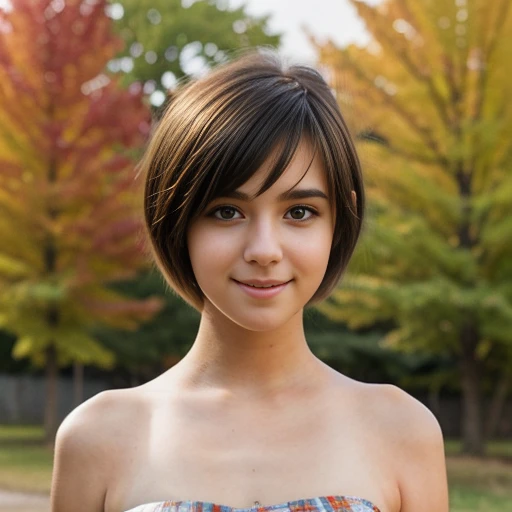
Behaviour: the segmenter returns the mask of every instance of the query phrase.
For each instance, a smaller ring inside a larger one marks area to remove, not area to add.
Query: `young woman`
[[[336,101],[322,77],[310,67],[293,66],[286,70],[274,54],[254,52],[241,57],[180,90],[171,101],[154,132],[140,166],[146,178],[145,199],[146,222],[155,262],[172,289],[201,313],[200,327],[192,349],[179,363],[153,381],[133,389],[107,391],[92,398],[70,414],[58,431],[52,495],[52,512],[278,512],[448,512],[448,497],[442,431],[429,409],[395,386],[361,383],[331,369],[312,354],[304,337],[303,309],[327,297],[342,276],[358,238],[363,220],[364,194],[358,157]]]

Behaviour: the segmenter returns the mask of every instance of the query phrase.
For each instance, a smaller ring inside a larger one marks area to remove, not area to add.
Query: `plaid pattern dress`
[[[298,500],[267,506],[261,506],[256,503],[253,507],[243,508],[236,508],[209,502],[186,500],[188,501],[169,501],[149,503],[138,506],[125,512],[380,512],[377,506],[365,499],[353,496],[347,496],[337,495],[335,496],[327,496]]]

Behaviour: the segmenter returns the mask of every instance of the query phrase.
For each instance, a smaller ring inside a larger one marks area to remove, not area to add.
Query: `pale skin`
[[[317,156],[301,182],[297,184],[312,156],[310,145],[303,141],[288,169],[270,189],[252,201],[235,198],[217,198],[189,228],[188,243],[194,273],[206,297],[200,327],[192,349],[176,366],[141,387],[103,392],[73,411],[60,427],[57,438],[52,491],[52,512],[122,512],[141,504],[169,500],[201,500],[239,508],[252,506],[257,500],[263,506],[307,498],[332,495],[357,496],[371,501],[382,512],[448,512],[448,496],[442,432],[436,419],[426,407],[396,386],[360,383],[331,369],[312,354],[304,336],[302,309],[318,287],[325,271],[334,227],[331,200],[320,197],[284,200],[278,196],[291,189],[319,190],[329,197],[323,165]],[[281,293],[271,299],[256,299],[246,294],[234,280],[275,279],[289,282]],[[265,166],[237,191],[252,195],[267,172]],[[315,210],[315,216],[297,205]]]

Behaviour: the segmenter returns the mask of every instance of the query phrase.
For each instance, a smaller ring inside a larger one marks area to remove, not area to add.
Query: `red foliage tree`
[[[109,283],[134,277],[147,263],[141,231],[140,189],[134,170],[134,161],[150,130],[150,111],[136,83],[127,90],[119,86],[118,77],[105,73],[106,64],[123,45],[113,34],[105,0],[12,0],[10,7],[0,12],[0,278],[0,327],[18,335],[14,357],[30,357],[34,362],[45,366],[47,375],[46,433],[51,442],[56,430],[56,380],[58,367],[75,362],[108,366],[113,364],[115,356],[90,335],[92,327],[103,324],[134,330],[158,311],[161,305],[158,299],[135,300],[108,289]]]

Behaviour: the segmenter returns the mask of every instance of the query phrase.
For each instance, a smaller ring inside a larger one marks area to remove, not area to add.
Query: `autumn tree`
[[[224,0],[183,1],[179,0],[111,0],[107,10],[108,14],[114,21],[114,29],[125,42],[124,46],[108,64],[109,69],[121,72],[123,83],[144,89],[156,107],[158,96],[163,101],[167,87],[173,87],[176,80],[187,80],[200,69],[205,69],[232,57],[242,48],[264,45],[279,46],[280,36],[270,34],[268,26],[268,16],[257,17],[249,15],[244,7],[228,8]],[[97,330],[97,334],[106,346],[112,347],[118,356],[118,363],[130,372],[133,381],[148,377],[150,372],[156,372],[167,368],[168,360],[175,360],[185,354],[197,333],[198,315],[180,297],[169,291],[158,270],[154,270],[122,284],[122,288],[137,296],[150,293],[160,295],[166,303],[160,313],[133,334],[110,328]]]
[[[124,71],[126,83],[137,81],[147,84],[147,91],[151,92],[155,90],[164,91],[173,85],[175,81],[230,58],[233,51],[243,48],[265,45],[279,46],[280,35],[269,34],[268,24],[269,16],[258,17],[247,14],[245,6],[229,10],[226,0],[111,0],[109,12],[115,22],[115,28],[126,44],[124,48],[109,65],[114,69]]]
[[[0,220],[0,327],[18,336],[13,355],[17,358],[28,358],[46,368],[47,390],[45,424],[48,441],[53,440],[56,428],[56,382],[58,367],[74,362],[110,366],[114,361],[114,353],[101,345],[90,333],[97,325],[108,325],[130,330],[152,317],[161,306],[157,299],[136,300],[114,291],[109,284],[134,277],[147,263],[142,239],[139,183],[135,179],[133,155],[146,139],[150,126],[150,113],[140,91],[120,88],[117,77],[104,73],[105,65],[121,47],[122,41],[112,34],[111,19],[105,14],[106,0],[12,0],[9,8],[0,11]]]
[[[499,395],[493,398],[494,413],[501,405],[509,385],[512,367],[512,147],[510,140],[512,133],[512,78],[509,63],[512,52],[512,10],[510,0],[454,0],[387,0],[376,6],[351,0],[369,30],[370,42],[365,46],[351,45],[338,49],[331,43],[318,46],[320,63],[327,69],[340,105],[350,118],[365,167],[370,213],[363,238],[343,285],[322,308],[325,313],[354,327],[368,326],[380,321],[393,321],[395,326],[384,338],[387,345],[404,351],[446,355],[458,360],[463,404],[462,432],[464,452],[482,455],[484,447],[483,419],[486,413],[481,386],[486,368],[492,360],[492,378]]]

